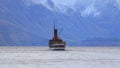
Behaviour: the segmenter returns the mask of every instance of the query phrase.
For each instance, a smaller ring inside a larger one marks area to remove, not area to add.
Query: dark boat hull
[[[49,45],[49,48],[52,50],[65,50],[65,44],[53,44]]]

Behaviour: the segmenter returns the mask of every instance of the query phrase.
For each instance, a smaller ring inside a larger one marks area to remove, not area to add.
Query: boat
[[[66,44],[66,42],[59,38],[58,35],[58,31],[55,27],[54,30],[54,37],[53,38],[49,40],[49,49],[54,50],[65,50]]]

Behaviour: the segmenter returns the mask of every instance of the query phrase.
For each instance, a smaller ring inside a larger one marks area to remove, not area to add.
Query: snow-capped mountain
[[[67,41],[68,45],[80,45],[85,40],[92,38],[91,41],[94,37],[97,40],[103,38],[102,42],[106,37],[108,43],[109,40],[111,45],[111,40],[117,39],[117,45],[120,41],[120,26],[119,28],[120,22],[120,0],[70,0],[72,1],[66,0],[0,0],[0,45],[47,45],[48,40],[53,36],[53,22],[55,22],[57,27],[59,31],[63,28],[63,32],[60,34],[59,35],[63,40]],[[89,43],[86,40],[84,43],[86,42]]]
[[[118,8],[120,8],[120,0],[70,0],[72,1],[66,0],[31,0],[27,1],[25,0],[25,2],[26,2],[30,5],[34,4],[39,5],[39,4],[43,5],[47,8],[53,11],[59,11],[57,12],[67,13],[69,10],[70,9],[75,12],[79,12],[81,14],[79,15],[86,16],[92,15],[96,16],[101,14],[104,7],[110,7],[109,4],[110,4]]]

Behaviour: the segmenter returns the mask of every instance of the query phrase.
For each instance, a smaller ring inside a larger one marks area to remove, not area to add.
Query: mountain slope
[[[120,22],[119,23],[120,18],[120,11],[117,5],[117,8],[116,5],[119,2],[109,1],[107,0],[103,1],[102,5],[101,5],[96,2],[98,2],[102,3],[99,0],[94,2],[91,0],[88,2],[87,3],[83,1],[80,2],[77,0],[72,4],[68,2],[61,4],[62,0],[61,2],[54,0],[46,0],[40,1],[38,0],[36,3],[35,0],[23,0],[19,1],[13,0],[0,0],[0,45],[47,45],[48,40],[53,37],[53,22],[57,23],[56,24],[56,26],[59,30],[60,31],[63,27],[63,32],[60,34],[59,35],[63,40],[67,41],[68,45],[79,45],[83,42],[82,41],[86,40],[90,38],[97,38],[97,37],[104,40],[104,38],[111,40],[115,38],[119,39],[120,37],[120,26],[119,28]],[[98,42],[101,43],[101,41]]]

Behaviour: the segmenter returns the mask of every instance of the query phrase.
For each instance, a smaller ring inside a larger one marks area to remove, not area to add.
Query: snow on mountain
[[[120,5],[120,0],[115,0],[117,1],[113,0],[70,0],[72,1],[66,0],[30,0],[33,2],[31,3],[37,4],[41,4],[47,7],[48,9],[53,10],[53,9],[53,7],[56,8],[55,7],[58,9],[54,9],[56,11],[58,11],[59,8],[59,11],[63,13],[67,13],[68,10],[71,9],[75,12],[78,12],[79,11],[82,16],[87,16],[91,15],[95,16],[100,15],[101,11],[101,9],[102,9],[107,6],[110,7],[107,5],[111,3],[115,5],[116,3],[116,7],[118,7],[119,9]],[[51,4],[52,2],[52,6],[50,6]]]
[[[120,17],[119,0],[70,0],[72,1],[66,0],[18,0],[0,0],[0,45],[47,45],[48,40],[53,36],[53,21],[55,21],[56,25],[56,26],[59,30],[63,28],[64,29],[62,33],[59,35],[63,40],[67,41],[68,45],[70,44],[75,45],[80,45],[82,41],[87,39],[90,38],[110,38],[111,41],[113,37],[113,39],[116,38],[120,39],[120,33],[119,29],[120,21],[119,23]]]

